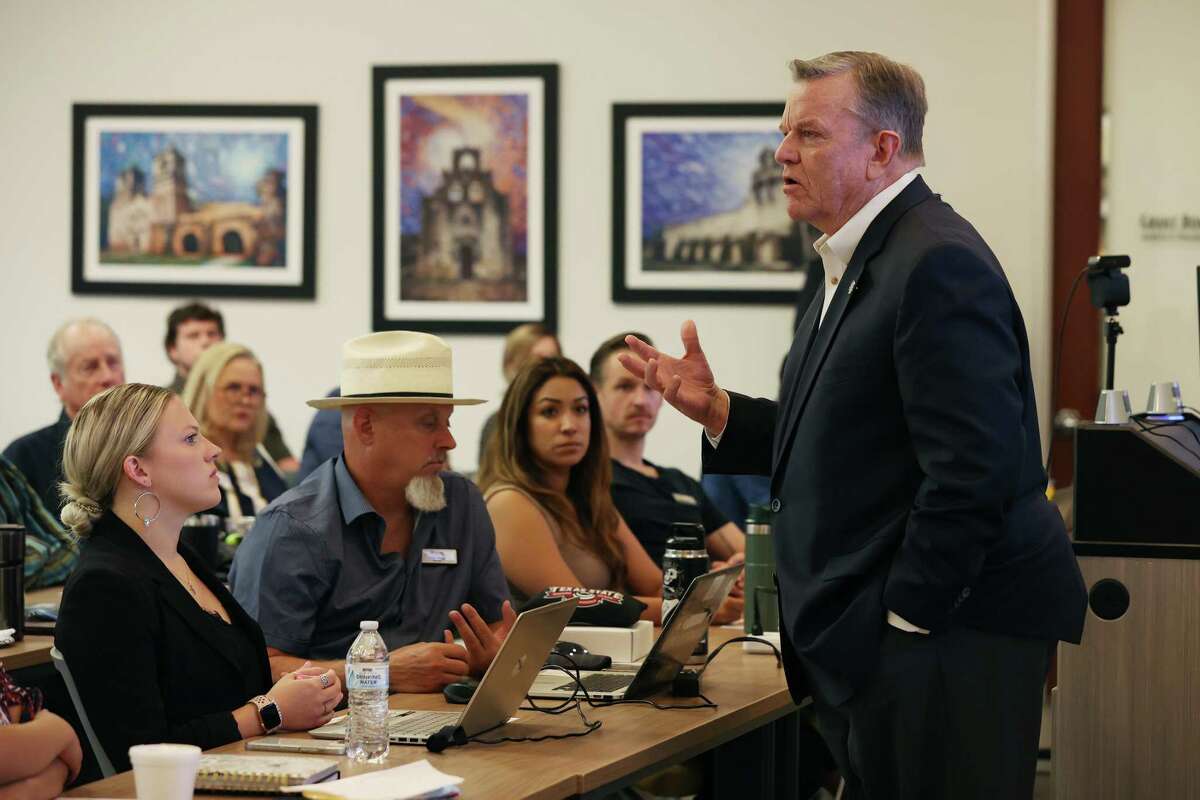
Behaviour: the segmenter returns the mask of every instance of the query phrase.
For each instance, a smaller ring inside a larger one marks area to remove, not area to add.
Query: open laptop
[[[447,726],[460,726],[468,737],[495,728],[508,722],[523,700],[554,645],[578,604],[576,597],[527,611],[520,614],[463,712],[428,711],[392,709],[388,715],[389,740],[395,744],[424,744],[433,735]],[[343,715],[310,732],[312,736],[324,739],[344,739],[348,729],[348,716]]]
[[[699,576],[692,581],[680,603],[667,620],[660,635],[636,672],[611,670],[580,672],[581,682],[593,699],[609,700],[638,699],[651,695],[674,680],[688,660],[710,625],[712,617],[731,591],[742,569],[739,564]],[[576,685],[574,679],[557,670],[546,670],[537,676],[529,693],[532,698],[565,699],[572,697]]]

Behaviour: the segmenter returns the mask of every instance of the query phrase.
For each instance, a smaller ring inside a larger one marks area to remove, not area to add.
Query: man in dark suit
[[[778,401],[754,400],[718,387],[691,322],[683,324],[684,356],[673,359],[634,338],[622,363],[686,415],[705,425],[704,471],[771,474],[782,635],[789,684],[797,700],[811,692],[822,732],[840,766],[850,798],[1026,798],[1032,795],[1045,674],[1055,641],[1080,641],[1086,602],[1084,586],[1061,520],[1047,500],[1025,324],[999,262],[975,229],[932,192],[914,170],[924,164],[921,136],[926,106],[923,81],[915,70],[873,53],[847,52],[791,64],[796,84],[784,111],[778,152],[790,217],[814,223],[825,234],[815,244],[825,266],[824,284],[801,321],[787,360]]]
[[[24,435],[11,442],[3,453],[24,475],[55,520],[62,506],[58,484],[63,480],[62,457],[66,436],[72,420],[92,397],[111,387],[125,382],[122,349],[115,332],[104,322],[93,318],[75,318],[60,325],[52,335],[47,352],[50,382],[61,403],[61,414],[53,424]]]

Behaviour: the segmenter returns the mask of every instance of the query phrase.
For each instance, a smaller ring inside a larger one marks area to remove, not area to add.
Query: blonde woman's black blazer
[[[110,511],[99,520],[83,546],[78,565],[65,586],[54,640],[69,666],[94,731],[115,769],[129,769],[128,748],[134,744],[162,742],[188,743],[209,749],[241,738],[232,711],[271,687],[270,672],[262,631],[189,547],[179,548],[190,567],[222,603],[233,623],[229,627],[204,611],[141,538]]]

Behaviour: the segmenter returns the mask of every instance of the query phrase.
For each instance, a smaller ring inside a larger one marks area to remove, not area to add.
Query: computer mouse
[[[465,704],[469,702],[479,684],[477,680],[469,678],[462,681],[456,682],[446,685],[443,689],[443,694],[447,702],[455,704]]]
[[[592,654],[584,647],[578,643],[567,641],[559,641],[554,646],[546,661],[546,666],[556,666],[569,669],[600,670],[610,668],[612,661],[611,657]]]
[[[580,655],[586,655],[590,652],[583,646],[574,642],[561,640],[556,642],[552,649],[552,653],[573,657]]]

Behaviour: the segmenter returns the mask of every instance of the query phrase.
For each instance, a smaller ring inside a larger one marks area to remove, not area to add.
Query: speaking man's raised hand
[[[686,416],[704,426],[710,435],[717,436],[725,429],[729,410],[729,396],[716,382],[700,343],[695,323],[688,319],[683,324],[680,332],[685,354],[678,358],[667,355],[632,335],[626,337],[626,342],[632,350],[618,355],[618,359],[625,368],[652,389],[661,392],[664,399]]]

